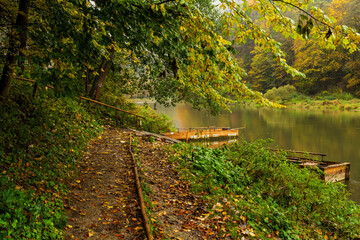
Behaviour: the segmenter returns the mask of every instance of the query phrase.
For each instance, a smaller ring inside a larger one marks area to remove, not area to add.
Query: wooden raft
[[[194,129],[190,129],[183,131],[173,132],[167,133],[163,133],[164,136],[179,140],[184,140],[188,141],[190,139],[197,139],[212,138],[233,137],[237,137],[239,134],[239,129],[219,128],[198,128]]]
[[[345,180],[349,180],[350,176],[350,162],[344,162],[342,163],[338,162],[324,161],[323,158],[327,155],[322,153],[304,152],[300,151],[282,150],[288,153],[287,159],[291,162],[296,164],[302,167],[317,167],[324,172],[321,178],[327,182],[336,182]],[[311,159],[309,156],[317,156],[321,157],[321,161],[315,159]],[[303,155],[301,156],[290,156],[291,152],[292,154]],[[280,150],[274,149],[268,149],[275,152]]]

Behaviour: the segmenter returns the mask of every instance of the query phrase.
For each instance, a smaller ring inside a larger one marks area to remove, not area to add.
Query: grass
[[[284,156],[280,156],[266,150],[267,142],[258,141],[251,143],[236,144],[220,149],[211,149],[204,147],[192,146],[183,144],[175,147],[176,155],[174,161],[178,162],[180,172],[184,178],[192,182],[193,190],[204,193],[205,198],[212,202],[213,207],[209,209],[211,218],[227,218],[225,226],[221,227],[218,233],[220,238],[231,234],[232,238],[239,240],[244,233],[256,239],[271,239],[275,238],[290,239],[353,239],[360,236],[360,207],[354,202],[348,199],[349,194],[341,183],[326,183],[318,178],[318,172],[308,169],[301,169],[287,162]]]

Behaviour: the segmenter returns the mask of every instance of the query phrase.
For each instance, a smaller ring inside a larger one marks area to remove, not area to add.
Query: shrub
[[[272,101],[278,101],[276,102],[290,100],[294,95],[296,93],[296,89],[294,86],[290,85],[286,85],[278,88],[274,88],[267,91],[263,96]]]

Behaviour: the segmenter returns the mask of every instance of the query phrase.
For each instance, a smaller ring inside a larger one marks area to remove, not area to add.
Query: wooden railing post
[[[115,108],[115,115],[116,127],[118,124],[118,113],[116,112],[118,112]]]

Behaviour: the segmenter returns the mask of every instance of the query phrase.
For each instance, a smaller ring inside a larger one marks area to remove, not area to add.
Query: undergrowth
[[[2,191],[0,193],[0,238],[27,239],[62,239],[66,220],[62,198],[66,193],[66,182],[70,180],[75,171],[76,161],[82,154],[82,150],[90,139],[100,133],[101,127],[84,109],[79,106],[78,102],[68,98],[55,98],[51,92],[42,91],[33,99],[31,95],[31,89],[25,84],[19,84],[13,87],[12,95],[9,101],[0,103],[0,183]]]
[[[236,239],[241,239],[243,233],[258,239],[354,239],[360,237],[360,207],[347,198],[349,194],[342,183],[327,183],[319,179],[319,172],[309,169],[301,169],[288,162],[285,157],[266,150],[267,143],[263,141],[250,143],[235,144],[221,149],[211,149],[203,147],[182,144],[173,148],[177,153],[175,159],[179,165],[179,170],[186,179],[192,182],[193,190],[202,192],[214,204],[210,212],[214,218],[226,218],[227,226],[219,231],[220,237],[231,236]]]
[[[64,201],[67,191],[66,185],[76,177],[77,169],[76,163],[89,140],[100,133],[104,124],[114,125],[116,118],[118,126],[157,131],[168,131],[172,125],[168,118],[157,114],[149,109],[139,107],[127,102],[123,97],[116,97],[110,94],[104,94],[101,100],[109,104],[145,117],[141,125],[136,126],[136,119],[132,116],[125,114],[118,113],[105,107],[91,104],[83,101],[81,105],[78,98],[60,97],[51,89],[39,89],[34,97],[30,83],[22,82],[14,82],[9,100],[0,103],[0,186],[2,190],[0,194],[0,238],[29,239],[62,239],[66,223],[66,215],[64,211]]]

